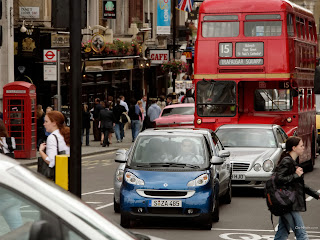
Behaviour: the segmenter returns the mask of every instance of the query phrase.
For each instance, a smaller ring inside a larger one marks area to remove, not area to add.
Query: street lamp
[[[145,68],[150,68],[151,63],[151,59],[149,58],[143,57],[139,57],[137,60],[138,65],[139,69],[142,69],[142,83],[143,95],[147,94],[145,92],[145,81],[144,77],[145,73]]]

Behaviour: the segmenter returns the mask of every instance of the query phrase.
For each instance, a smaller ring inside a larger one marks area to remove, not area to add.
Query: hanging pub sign
[[[116,19],[116,1],[110,0],[103,0],[103,9],[102,11],[103,15],[103,19]]]

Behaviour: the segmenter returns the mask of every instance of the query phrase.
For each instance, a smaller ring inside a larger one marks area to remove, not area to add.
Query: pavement
[[[115,133],[112,134],[112,138],[111,143],[109,147],[102,147],[100,143],[100,141],[94,141],[94,137],[92,132],[92,128],[90,129],[89,146],[86,146],[84,143],[81,148],[82,156],[82,157],[86,156],[90,156],[115,151],[122,148],[130,148],[130,147],[132,143],[132,134],[131,129],[126,129],[125,132],[125,136],[122,142],[118,143],[117,142],[115,135]],[[40,156],[38,152],[37,151],[37,156],[36,158],[28,159],[14,159],[19,162],[23,165],[29,166],[33,165],[37,165],[37,160],[38,156]],[[85,143],[85,135],[83,139]]]

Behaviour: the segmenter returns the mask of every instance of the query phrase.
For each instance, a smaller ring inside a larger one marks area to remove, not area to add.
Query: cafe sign
[[[162,64],[164,62],[169,61],[169,50],[150,50],[151,65],[152,64]]]

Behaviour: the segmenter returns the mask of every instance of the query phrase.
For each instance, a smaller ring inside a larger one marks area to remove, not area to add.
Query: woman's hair
[[[62,113],[58,111],[51,111],[47,113],[47,115],[51,122],[55,122],[58,128],[61,135],[63,136],[67,146],[70,146],[70,128],[65,125],[65,119]]]
[[[44,112],[42,107],[43,106],[39,104],[38,106],[37,104],[37,114],[36,115],[37,119],[41,118],[43,116]]]
[[[142,105],[142,101],[140,100],[138,100],[137,103],[139,106]]]
[[[9,137],[9,135],[4,123],[0,118],[0,137]]]
[[[282,154],[278,163],[278,165],[280,164],[281,160],[285,157],[289,155],[289,153],[294,149],[292,148],[298,146],[299,143],[302,139],[300,137],[296,136],[292,136],[288,138],[285,143],[286,145],[286,149]]]

